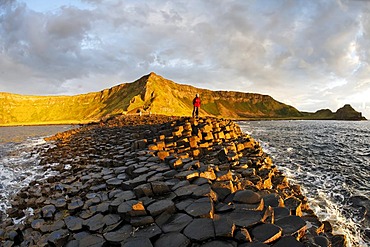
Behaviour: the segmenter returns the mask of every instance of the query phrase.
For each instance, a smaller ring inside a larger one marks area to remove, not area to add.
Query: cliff
[[[192,100],[197,92],[201,95],[202,103],[200,114],[206,116],[239,119],[307,119],[324,118],[318,113],[303,113],[293,107],[277,101],[270,96],[260,94],[224,91],[213,91],[175,83],[154,73],[150,73],[131,83],[120,84],[114,87],[97,92],[72,96],[33,96],[4,93],[0,93],[0,125],[48,124],[57,123],[84,123],[94,121],[117,114],[132,114],[140,112],[176,116],[190,116],[192,112]],[[345,119],[349,116],[351,120],[361,115],[361,113],[354,112],[346,108],[334,114],[326,112],[324,119]]]

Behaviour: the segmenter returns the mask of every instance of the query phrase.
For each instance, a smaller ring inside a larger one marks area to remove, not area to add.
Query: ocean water
[[[370,246],[370,121],[353,122],[347,121],[244,121],[238,123],[244,132],[249,134],[260,142],[265,152],[271,156],[275,165],[277,165],[279,170],[283,171],[292,183],[300,185],[304,194],[308,198],[310,206],[322,221],[327,220],[332,224],[335,234],[345,234],[349,240],[349,246]]]
[[[71,125],[52,125],[48,126],[28,126],[6,127],[0,127],[0,212],[4,213],[9,206],[9,199],[23,187],[27,186],[32,181],[35,179],[52,175],[51,171],[43,171],[39,165],[39,154],[38,150],[50,148],[53,144],[45,142],[43,138],[76,127]]]

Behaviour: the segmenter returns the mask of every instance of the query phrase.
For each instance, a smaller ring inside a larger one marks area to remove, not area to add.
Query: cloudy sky
[[[188,0],[165,1],[161,0],[52,0],[0,0],[0,92],[39,95],[70,95],[102,90],[124,82],[131,82],[152,71],[176,82],[214,90],[240,91],[267,94],[282,102],[289,104],[303,111],[315,111],[324,107],[335,111],[347,102],[370,119],[370,1],[362,0]]]

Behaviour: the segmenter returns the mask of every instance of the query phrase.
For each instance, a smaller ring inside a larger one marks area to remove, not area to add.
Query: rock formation
[[[54,136],[54,146],[42,152],[40,165],[44,168],[57,171],[59,175],[35,181],[16,195],[8,212],[8,218],[3,220],[0,236],[3,246],[148,246],[287,246],[346,246],[346,238],[342,235],[333,235],[329,222],[322,222],[314,214],[298,185],[290,185],[285,177],[272,162],[269,156],[264,153],[259,143],[250,136],[242,133],[238,125],[231,121],[213,118],[202,118],[198,120],[187,118],[156,116],[122,116]],[[25,217],[22,224],[14,224],[10,218]],[[30,209],[34,213],[25,216],[25,209]]]

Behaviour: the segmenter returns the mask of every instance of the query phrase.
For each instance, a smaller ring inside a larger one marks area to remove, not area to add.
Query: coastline
[[[14,225],[9,218],[2,222],[0,237],[7,245],[25,243],[43,246],[50,244],[57,246],[73,246],[95,244],[99,246],[111,245],[116,246],[192,246],[211,246],[215,244],[219,246],[302,246],[308,244],[330,243],[334,246],[346,246],[346,238],[342,235],[333,235],[329,222],[321,222],[311,209],[299,186],[290,184],[255,140],[250,136],[242,133],[234,121],[212,118],[202,118],[198,122],[188,118],[156,116],[121,116],[59,134],[49,140],[55,140],[56,147],[43,153],[40,164],[45,168],[56,169],[61,174],[43,181],[34,181],[16,196],[8,213],[11,218],[24,217],[23,209],[33,208],[33,215],[26,217],[23,224]]]

